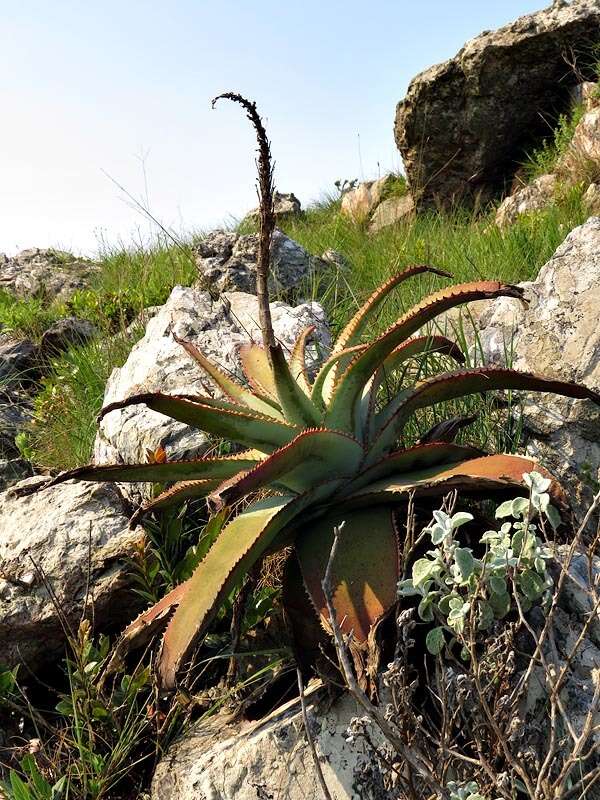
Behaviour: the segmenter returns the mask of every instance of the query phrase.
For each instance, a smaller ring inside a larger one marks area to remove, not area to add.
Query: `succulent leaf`
[[[306,345],[309,338],[316,330],[316,326],[312,325],[307,327],[300,333],[295,342],[291,354],[289,364],[293,379],[297,382],[307,396],[311,396],[311,387],[307,376],[306,355]]]
[[[145,514],[179,505],[188,500],[208,497],[215,488],[221,483],[221,479],[210,479],[181,481],[161,493],[155,498],[139,508],[130,519],[130,526],[135,527]]]
[[[501,389],[519,389],[543,392],[551,392],[578,399],[590,399],[600,405],[600,394],[582,385],[569,382],[546,378],[529,373],[502,368],[487,367],[444,373],[426,380],[406,395],[400,398],[400,402],[394,401],[381,412],[382,423],[376,434],[370,454],[370,458],[384,454],[392,447],[409,418],[417,409],[471,394],[485,391]]]
[[[296,540],[296,551],[307,590],[322,620],[327,624],[328,616],[322,582],[332,546],[334,528],[344,523],[340,536],[335,560],[332,566],[333,602],[337,620],[344,633],[353,635],[355,641],[364,645],[372,628],[395,603],[397,598],[396,588],[399,577],[398,546],[392,508],[388,505],[353,511],[348,515],[343,507],[300,528]]]
[[[233,401],[248,407],[262,414],[279,419],[283,419],[282,415],[272,402],[262,398],[244,387],[211,362],[193,343],[184,340],[173,334],[174,338],[213,380],[225,395]]]
[[[166,630],[161,649],[158,667],[161,682],[165,688],[174,688],[178,669],[189,655],[195,643],[206,629],[224,598],[237,582],[266,551],[284,527],[290,524],[305,507],[316,502],[327,493],[323,486],[297,497],[287,496],[272,497],[256,502],[234,519],[224,528],[205,558],[188,581],[188,588]]]
[[[451,308],[471,301],[506,296],[521,298],[522,292],[521,288],[494,281],[479,281],[447,288],[430,296],[409,311],[353,360],[336,384],[328,412],[325,418],[325,426],[340,430],[350,431],[354,430],[354,418],[356,405],[369,378],[393,351],[400,344],[422,327],[441,313]]]
[[[271,367],[267,353],[262,346],[254,343],[244,343],[238,349],[238,354],[243,371],[250,385],[255,391],[278,404],[278,397]]]
[[[181,396],[157,393],[135,395],[122,401],[110,404],[101,411],[100,418],[115,410],[138,404],[144,404],[149,408],[191,426],[263,452],[269,452],[291,441],[300,431],[297,427],[259,414],[248,409],[242,411],[230,410],[224,402],[217,405],[212,400],[209,405],[204,398],[196,400]]]
[[[296,492],[303,492],[326,481],[339,477],[348,477],[356,473],[364,456],[364,450],[360,443],[346,434],[320,429],[304,431],[286,446],[274,452],[270,456],[248,472],[242,473],[218,487],[211,499],[226,505],[230,505],[249,493],[274,484],[280,484]]]
[[[287,421],[302,426],[316,426],[321,424],[322,416],[316,406],[294,378],[282,349],[279,345],[271,349],[271,359],[273,367],[273,378],[280,406]]]

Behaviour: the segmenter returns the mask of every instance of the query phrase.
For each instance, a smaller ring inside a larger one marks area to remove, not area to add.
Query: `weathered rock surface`
[[[200,286],[222,292],[227,291],[256,292],[256,268],[259,238],[257,234],[249,234],[245,235],[219,230],[210,233],[195,246],[195,254]],[[271,293],[284,293],[295,286],[305,277],[316,271],[323,269],[324,263],[319,259],[312,256],[302,247],[276,228],[273,235],[269,287]]]
[[[76,630],[87,600],[88,617],[101,629],[117,627],[132,616],[136,602],[132,589],[131,569],[122,562],[125,557],[132,556],[139,536],[128,529],[129,509],[115,484],[91,484],[71,482],[20,497],[21,492],[48,479],[33,476],[0,494],[0,653],[4,664],[26,663],[34,671],[52,662],[64,651],[65,636],[60,619],[61,613]],[[50,585],[60,608],[60,613],[51,599],[46,583]],[[43,570],[43,580],[38,570]]]
[[[14,338],[10,335],[0,334],[0,387],[5,388],[9,385],[27,384],[38,375],[38,349],[31,340]]]
[[[379,204],[372,215],[369,227],[369,231],[373,233],[394,224],[412,217],[415,210],[415,205],[412,195],[408,194],[403,196],[387,198]]]
[[[589,182],[600,180],[600,108],[593,108],[584,115],[577,125],[568,148],[558,164],[557,169],[563,174],[567,175],[573,183],[582,180]]]
[[[522,284],[530,304],[527,310],[516,300],[502,298],[496,301],[483,301],[470,306],[485,359],[491,363],[503,364],[506,352],[513,352],[513,368],[580,382],[600,392],[600,327],[598,320],[600,305],[600,217],[591,217],[585,224],[573,230],[541,271],[534,282]],[[591,402],[571,400],[553,395],[530,394],[524,404],[524,421],[528,435],[528,452],[540,460],[570,490],[575,511],[580,519],[587,510],[593,493],[583,478],[587,473],[593,480],[600,481],[600,409]]]
[[[67,317],[56,321],[43,334],[40,345],[40,349],[43,356],[51,356],[66,350],[72,345],[81,345],[93,338],[97,333],[97,329],[90,321],[73,317]]]
[[[590,213],[597,215],[600,214],[600,183],[592,183],[587,189],[583,196],[583,201]]]
[[[18,456],[19,452],[15,442],[15,437],[26,427],[32,416],[30,400],[26,394],[18,390],[10,388],[0,392],[0,459],[12,459]]]
[[[291,217],[298,216],[302,213],[301,204],[297,197],[292,193],[281,193],[275,190],[274,195],[274,214],[276,220],[287,219]],[[247,214],[246,220],[254,222],[258,222],[260,217],[260,212],[259,208],[255,208]]]
[[[159,764],[153,779],[151,800],[263,800],[270,797],[279,800],[305,800],[322,796],[302,721],[301,710],[297,701],[288,704],[260,723],[227,725],[218,717],[196,726],[182,740],[175,744]],[[387,796],[382,793],[383,780],[373,756],[362,742],[346,743],[346,729],[352,718],[360,714],[353,700],[346,696],[339,699],[327,710],[310,703],[308,708],[311,733],[316,746],[324,777],[333,800],[374,800]]]
[[[99,270],[93,262],[77,258],[70,254],[55,250],[33,248],[21,252],[12,258],[0,253],[0,288],[20,297],[26,298],[37,296],[53,299],[67,300],[76,290],[87,288],[93,275]]]
[[[133,348],[124,366],[114,370],[107,384],[104,400],[105,404],[125,398],[138,392],[162,391],[167,393],[204,394],[214,395],[215,391],[209,379],[173,338],[174,333],[193,342],[211,359],[228,371],[241,378],[237,355],[238,345],[248,340],[261,341],[256,297],[242,292],[226,293],[214,301],[209,293],[193,288],[175,287],[167,302],[148,323],[145,335]],[[145,460],[147,449],[154,450],[161,444],[171,457],[192,457],[202,452],[207,442],[206,436],[202,433],[141,406],[133,406],[106,415],[101,422],[95,445],[95,459],[97,463],[118,461],[129,462]],[[316,338],[324,348],[329,347],[330,339],[323,308],[315,303],[307,303],[293,308],[281,302],[273,302],[271,306],[275,335],[288,350],[302,329],[311,324],[317,325]],[[316,359],[314,345],[310,351]]]
[[[499,195],[510,182],[524,151],[547,134],[547,121],[569,106],[571,88],[580,80],[565,62],[564,52],[582,52],[600,39],[600,0],[576,0],[570,4],[563,3],[523,17],[493,32],[485,32],[466,43],[454,58],[428,69],[414,78],[403,101],[398,104],[395,125],[395,137],[403,158],[411,190],[420,205],[450,206],[458,200],[473,202],[478,197],[484,201]]]
[[[357,187],[344,193],[341,202],[341,212],[355,222],[359,223],[364,222],[369,219],[372,213],[378,205],[383,199],[385,190],[391,179],[391,175],[387,175],[379,179],[360,183]]]
[[[529,184],[521,187],[511,195],[505,198],[497,210],[495,220],[498,227],[505,227],[514,223],[520,215],[543,209],[553,202],[557,179],[555,174],[546,174],[537,178]]]

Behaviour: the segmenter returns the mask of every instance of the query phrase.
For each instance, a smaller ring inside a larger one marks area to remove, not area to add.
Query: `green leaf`
[[[414,563],[412,569],[412,578],[413,584],[416,588],[421,585],[433,575],[438,568],[438,566],[435,562],[428,559],[421,558]]]
[[[426,637],[426,646],[428,651],[433,655],[439,655],[442,651],[445,645],[444,629],[441,627],[436,627],[429,631]]]
[[[471,551],[466,548],[457,548],[454,555],[455,562],[460,572],[463,582],[467,581],[473,573],[474,569],[474,559]]]
[[[552,527],[555,531],[559,528],[562,523],[562,520],[559,512],[553,505],[549,504],[545,512],[546,516]]]
[[[527,598],[532,602],[540,598],[545,590],[546,586],[544,579],[536,572],[532,570],[524,570],[524,572],[519,575],[518,580],[519,586]]]
[[[293,376],[280,345],[270,349],[273,366],[273,378],[279,402],[286,420],[293,424],[304,426],[320,426],[322,422],[322,415],[318,408],[303,390]]]
[[[492,575],[489,580],[490,589],[494,594],[502,595],[507,593],[507,587],[506,580],[500,576]]]
[[[434,598],[429,594],[421,600],[418,606],[418,614],[421,619],[426,622],[430,622],[434,620],[433,605]]]
[[[294,426],[259,414],[248,409],[239,411],[237,406],[204,398],[191,399],[187,397],[155,393],[134,395],[122,401],[110,404],[101,410],[100,419],[115,410],[119,410],[132,405],[142,404],[177,421],[241,444],[248,447],[256,448],[262,452],[269,452],[291,441],[300,431]]]
[[[11,770],[10,775],[10,782],[13,795],[12,800],[34,800],[34,798],[25,784],[14,770]]]
[[[509,593],[499,594],[492,592],[488,599],[491,607],[492,607],[494,614],[497,619],[501,619],[509,613],[511,604],[511,599]]]

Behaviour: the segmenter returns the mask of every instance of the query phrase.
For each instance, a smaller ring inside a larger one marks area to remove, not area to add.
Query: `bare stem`
[[[259,248],[257,266],[257,294],[260,324],[265,348],[270,357],[271,348],[276,348],[276,342],[273,330],[269,304],[268,280],[269,274],[272,236],[275,225],[273,171],[269,141],[262,121],[257,111],[256,103],[245,98],[238,93],[226,92],[213,99],[212,103],[213,109],[218,100],[227,99],[239,104],[243,107],[256,132],[258,147],[258,181],[257,190],[259,202],[260,222]]]

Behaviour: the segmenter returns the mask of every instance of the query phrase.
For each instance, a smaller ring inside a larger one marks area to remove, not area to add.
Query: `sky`
[[[223,91],[237,91],[256,101],[267,126],[275,162],[275,181],[279,191],[293,191],[304,205],[333,190],[336,179],[370,179],[402,165],[393,137],[395,105],[404,95],[410,79],[420,71],[455,54],[467,39],[544,6],[542,0],[360,0],[170,0],[166,2],[131,0],[41,0],[0,0],[0,251],[10,255],[28,247],[56,247],[92,257],[103,249],[146,241],[157,230],[126,195],[131,195],[167,228],[180,235],[209,229],[239,217],[256,205],[254,136],[240,108],[224,101],[212,111],[210,99]]]

